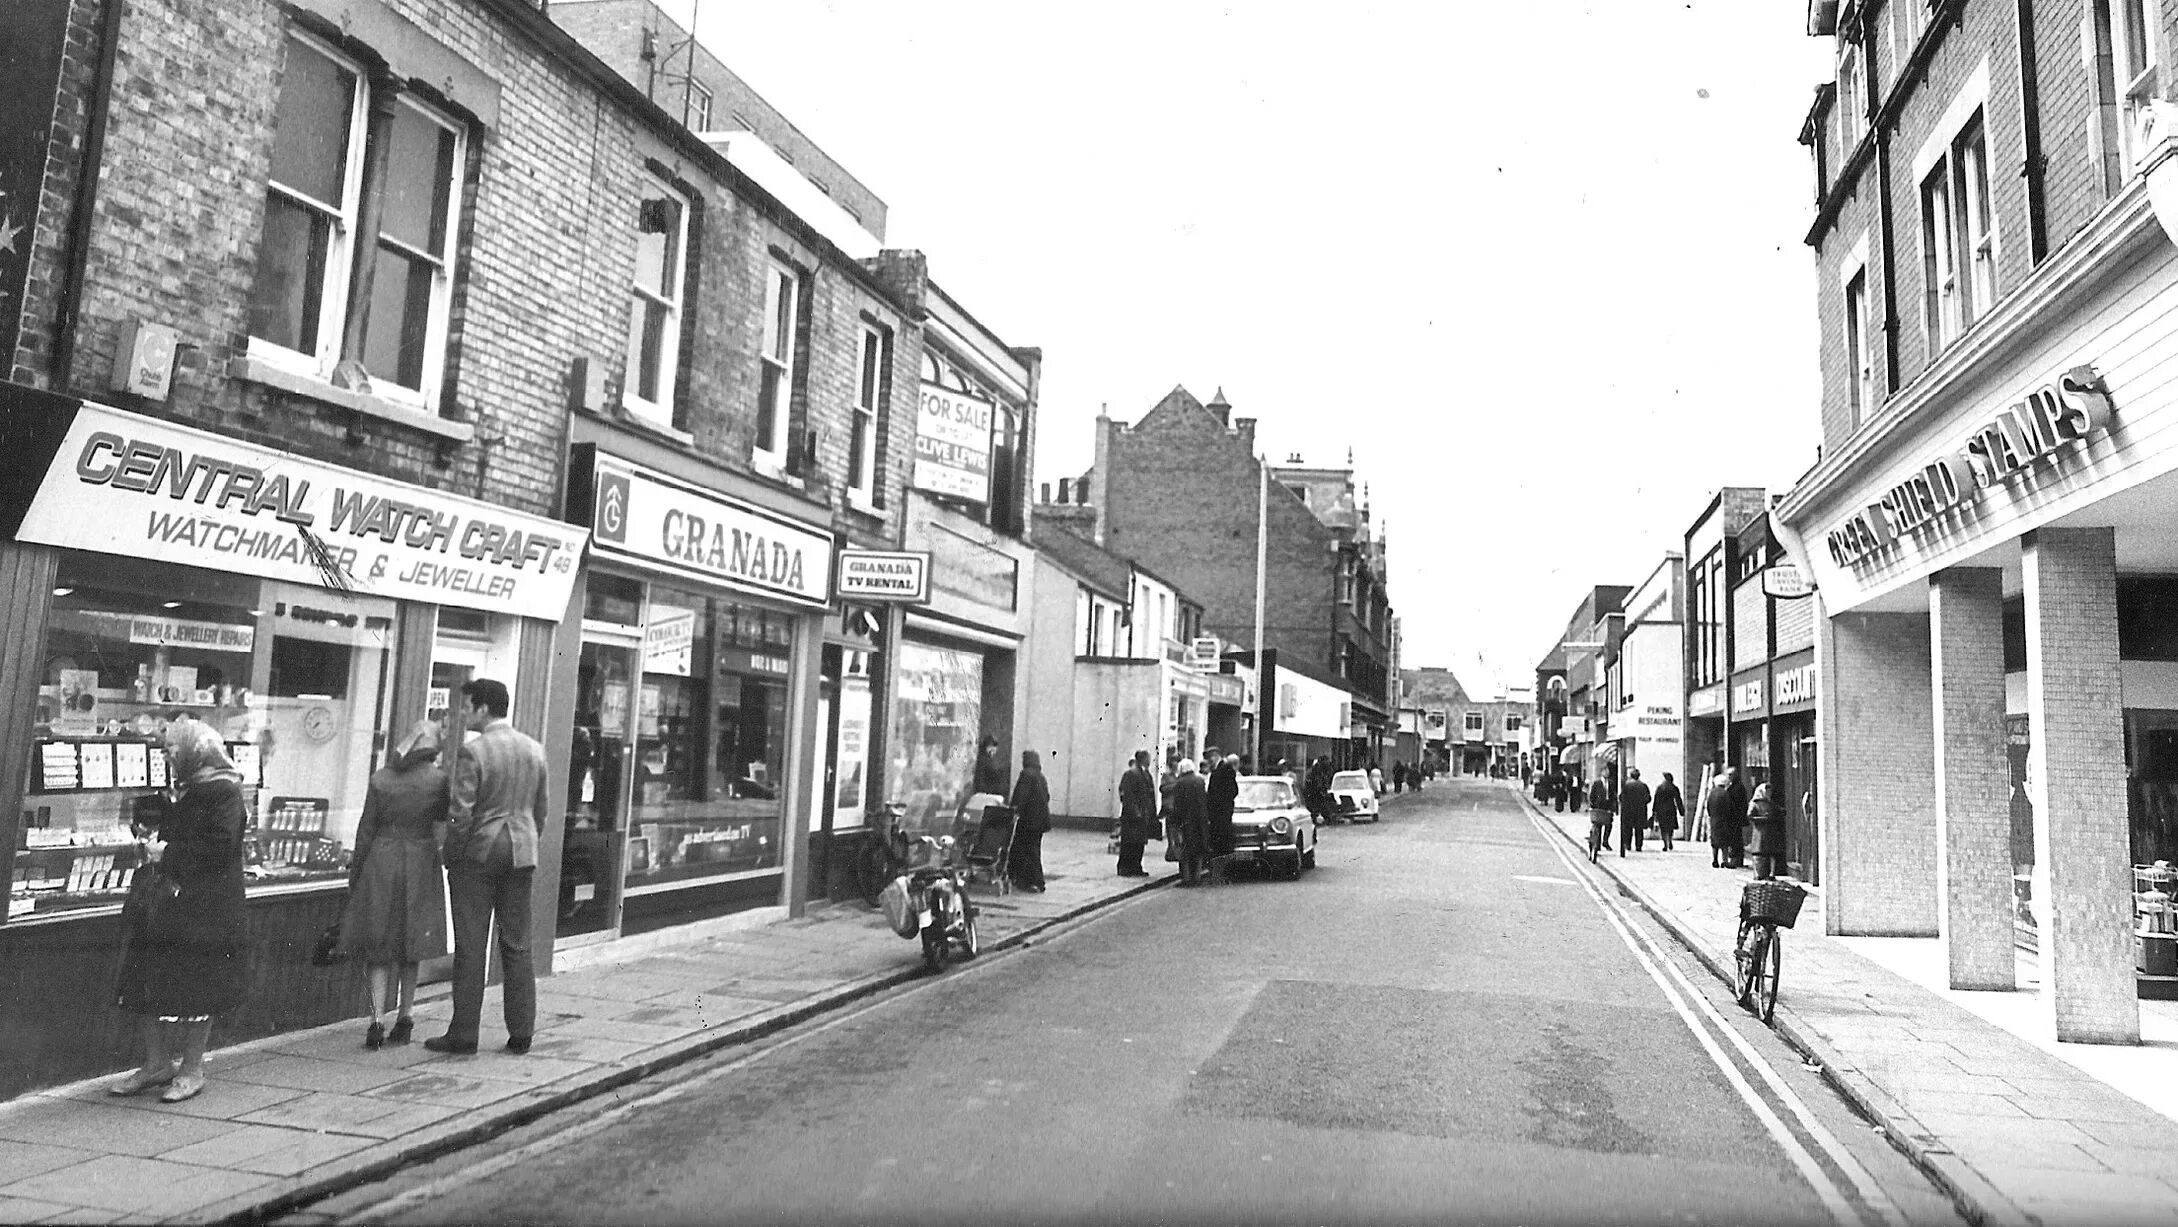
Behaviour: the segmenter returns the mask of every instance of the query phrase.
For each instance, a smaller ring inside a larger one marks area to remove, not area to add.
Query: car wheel
[[[1297,859],[1300,871],[1304,871],[1315,868],[1316,863],[1316,850],[1313,844],[1301,853]]]

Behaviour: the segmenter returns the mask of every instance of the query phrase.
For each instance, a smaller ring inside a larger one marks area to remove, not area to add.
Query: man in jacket
[[[530,949],[532,881],[537,860],[538,830],[548,810],[546,755],[540,743],[510,725],[508,688],[497,680],[477,679],[463,684],[464,724],[478,735],[457,750],[450,782],[447,832],[443,846],[455,938],[453,1016],[446,1034],[425,1040],[427,1050],[450,1053],[474,1053],[478,1047],[487,960],[485,947],[495,920],[502,971],[506,1050],[518,1054],[530,1051],[536,1016],[535,977]]]
[[[1021,772],[1015,780],[1011,803],[1018,819],[1008,866],[1014,883],[1021,890],[1037,893],[1045,892],[1045,881],[1041,858],[1041,839],[1051,826],[1048,785],[1040,769],[1040,755],[1034,750],[1023,750]]]
[[[1129,768],[1123,773],[1119,785],[1120,805],[1120,846],[1117,874],[1123,877],[1149,877],[1142,864],[1143,852],[1158,810],[1159,798],[1156,784],[1149,772],[1150,754],[1147,750],[1137,751]]]
[[[1201,777],[1193,760],[1181,758],[1177,766],[1177,774],[1171,797],[1171,824],[1181,840],[1181,886],[1198,885],[1204,866],[1205,827],[1208,815],[1208,798],[1206,782]]]
[[[1641,779],[1638,768],[1628,768],[1626,783],[1621,787],[1618,798],[1618,809],[1620,821],[1619,854],[1624,858],[1630,846],[1635,851],[1644,850],[1643,845],[1651,798],[1651,790]]]
[[[1748,805],[1748,792],[1740,783],[1735,768],[1727,767],[1720,774],[1704,804],[1709,823],[1713,867],[1738,868],[1742,859],[1741,829],[1746,817]]]

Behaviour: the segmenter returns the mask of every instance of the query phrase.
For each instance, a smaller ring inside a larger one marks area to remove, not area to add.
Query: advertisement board
[[[915,488],[980,504],[989,500],[994,407],[991,402],[925,382],[921,384],[914,463],[911,482]]]
[[[601,452],[595,454],[592,486],[594,539],[597,549],[689,577],[817,606],[830,603],[834,544],[832,534],[672,479]]]

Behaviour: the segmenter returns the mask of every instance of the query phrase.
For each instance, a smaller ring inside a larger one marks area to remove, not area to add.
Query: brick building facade
[[[1095,467],[1079,481],[1094,518],[1097,543],[1163,574],[1177,575],[1204,608],[1202,632],[1235,644],[1252,644],[1255,635],[1257,510],[1266,465],[1255,453],[1255,419],[1235,416],[1220,394],[1208,406],[1178,386],[1132,426],[1099,415]],[[1294,466],[1270,466],[1270,486],[1262,505],[1267,525],[1264,641],[1281,667],[1342,694],[1347,710],[1304,736],[1307,753],[1330,753],[1340,765],[1385,759],[1393,739],[1391,609],[1383,579],[1383,542],[1371,535],[1366,511],[1354,505],[1351,473]],[[1273,703],[1266,698],[1266,737],[1280,732]]]
[[[158,730],[185,715],[220,726],[245,774],[251,810],[250,995],[214,1035],[220,1043],[335,1019],[353,1008],[346,978],[307,966],[307,941],[339,908],[366,776],[409,726],[445,717],[472,676],[509,682],[514,723],[544,740],[552,766],[530,941],[540,951],[751,908],[795,909],[826,882],[825,854],[886,796],[885,724],[844,697],[882,711],[900,686],[898,613],[834,598],[832,560],[838,547],[898,547],[908,531],[926,321],[947,315],[907,288],[924,275],[916,253],[879,253],[870,232],[781,198],[798,190],[739,147],[701,138],[534,5],[516,0],[40,0],[13,15],[26,47],[49,48],[52,92],[0,101],[29,117],[0,154],[7,256],[25,258],[0,300],[21,308],[0,430],[18,460],[0,484],[0,590],[23,649],[0,661],[0,786],[16,886],[0,937],[0,979],[48,988],[0,995],[0,1094],[122,1065],[130,1040],[99,985],[57,970],[117,943],[117,910],[135,866],[123,818],[130,792],[159,782]],[[1010,453],[1014,535],[1025,520],[1035,353],[996,347],[1025,385]],[[882,228],[883,202],[857,197],[863,222]]]
[[[1954,988],[2013,988],[2006,951],[2015,939],[2039,952],[2039,992],[2051,1034],[2062,1040],[2137,1042],[2137,993],[2168,990],[2178,962],[2170,939],[2134,937],[2133,866],[2178,853],[2178,770],[2167,729],[2178,727],[2178,647],[2163,630],[2173,598],[2169,513],[2178,456],[2163,425],[2178,409],[2178,390],[2163,372],[2178,343],[2168,299],[2178,285],[2170,60],[2173,7],[2157,0],[2002,4],[1813,4],[1809,29],[1834,41],[1838,79],[1819,94],[1800,136],[1814,155],[1822,397],[1823,458],[1773,510],[1773,531],[1819,589],[1812,622],[1826,927],[1839,934],[1942,934]]]

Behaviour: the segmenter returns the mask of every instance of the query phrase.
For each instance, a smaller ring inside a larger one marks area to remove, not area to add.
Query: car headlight
[[[1270,820],[1268,828],[1273,834],[1282,835],[1289,834],[1293,828],[1291,818],[1280,816]]]

